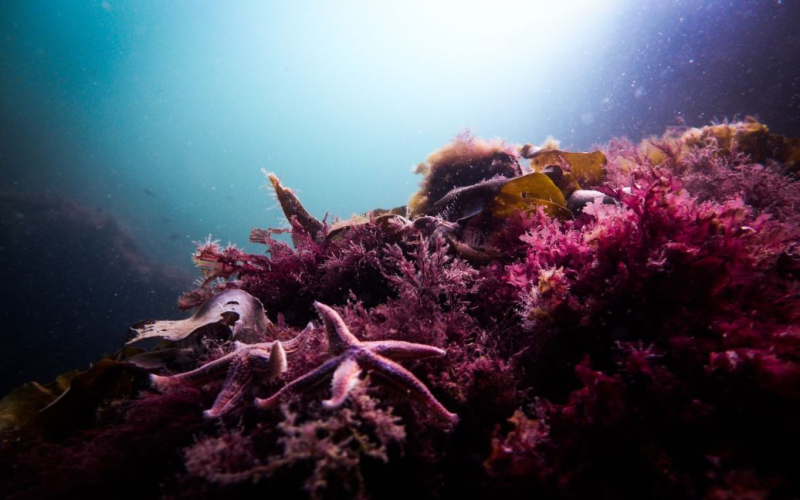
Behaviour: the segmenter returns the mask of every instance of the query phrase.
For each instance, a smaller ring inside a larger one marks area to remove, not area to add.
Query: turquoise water
[[[61,194],[101,214],[113,214],[150,259],[191,271],[192,242],[209,236],[250,248],[247,238],[252,227],[280,227],[286,223],[265,185],[261,169],[274,172],[298,193],[312,214],[347,217],[373,208],[403,205],[420,182],[410,168],[466,128],[479,136],[538,143],[553,134],[568,149],[584,150],[621,134],[637,140],[684,120],[691,125],[704,125],[713,119],[756,114],[777,133],[800,137],[800,49],[797,2],[637,2],[624,0],[555,2],[189,2],[61,1],[7,1],[0,4],[0,166],[0,191]],[[107,318],[124,325],[143,318],[114,310]],[[79,247],[81,242],[68,239],[51,243],[57,254],[59,246]],[[69,294],[91,297],[92,291],[77,289]],[[57,279],[40,285],[58,287]]]
[[[747,12],[722,2],[701,3],[565,2],[558,8],[547,2],[310,2],[302,5],[274,2],[121,2],[112,1],[3,2],[2,7],[2,88],[4,169],[12,170],[2,187],[60,191],[90,206],[118,213],[146,247],[168,263],[189,266],[190,243],[207,235],[245,245],[250,227],[282,224],[259,169],[275,171],[286,184],[298,190],[311,211],[320,217],[327,211],[339,216],[405,203],[418,181],[409,168],[465,128],[486,137],[500,136],[515,142],[541,142],[549,134],[578,150],[623,133],[636,138],[659,132],[681,112],[694,124],[743,113],[769,112],[732,99],[741,93],[723,80],[731,69],[762,62],[736,48],[776,45],[774,25],[770,40],[738,27],[753,16],[762,21],[786,14],[793,6],[764,2]],[[701,73],[729,102],[700,95],[692,79]],[[707,40],[725,40],[724,54],[702,54],[717,47]],[[732,29],[740,34],[741,42],[729,36]]]

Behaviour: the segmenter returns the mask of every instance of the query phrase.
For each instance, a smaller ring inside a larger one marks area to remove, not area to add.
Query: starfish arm
[[[265,409],[271,409],[277,407],[281,401],[287,394],[299,392],[306,392],[311,390],[322,382],[335,371],[342,360],[341,356],[327,361],[312,371],[294,380],[266,399],[256,398],[255,404],[258,408]]]
[[[227,379],[212,408],[203,413],[208,417],[217,417],[223,415],[239,404],[248,385],[252,383],[254,373],[260,373],[264,382],[270,381],[280,376],[287,368],[286,354],[280,342],[273,342],[268,356],[264,347],[246,349],[232,362]]]
[[[247,343],[236,340],[233,341],[234,348],[234,352],[247,349],[250,347],[255,346],[263,345],[262,343],[252,344],[247,344]],[[272,343],[268,343],[266,344],[270,344]]]
[[[313,333],[314,329],[313,323],[309,322],[305,328],[295,337],[289,340],[285,341],[280,341],[283,347],[287,352],[291,352],[295,351],[301,347],[306,340],[307,336]]]
[[[228,373],[228,377],[216,399],[212,407],[204,412],[205,417],[213,418],[221,416],[233,409],[242,400],[246,388],[252,381],[253,377],[253,373],[250,361],[247,356],[239,356],[232,362]]]
[[[150,375],[151,385],[155,388],[160,390],[177,382],[188,382],[196,384],[204,384],[214,380],[223,375],[227,372],[233,360],[240,355],[239,353],[233,352],[219,358],[190,371],[170,376]]]
[[[288,366],[286,353],[281,342],[274,342],[271,347],[268,358],[266,358],[267,362],[266,366],[260,366],[255,370],[263,374],[263,378],[266,383],[278,377],[287,370]],[[264,353],[259,353],[258,356],[260,360],[260,364],[264,362]]]
[[[359,352],[357,359],[363,366],[371,369],[403,390],[410,396],[426,405],[440,417],[455,424],[458,420],[458,416],[454,413],[448,411],[435,397],[421,381],[409,371],[393,361],[365,350]]]
[[[347,348],[356,346],[360,344],[359,340],[352,334],[342,318],[333,308],[319,302],[313,302],[324,323],[330,351],[334,354],[337,355],[345,351]]]
[[[307,325],[298,335],[291,339],[284,341],[272,341],[253,344],[248,344],[237,341],[235,341],[235,350],[248,350],[257,349],[269,351],[273,348],[273,345],[279,343],[285,352],[293,352],[301,348],[306,340],[306,336],[313,333],[314,327],[310,321]]]
[[[413,360],[444,356],[446,351],[436,347],[423,344],[413,343],[404,341],[387,340],[383,341],[367,341],[360,343],[363,347],[380,356],[387,357],[396,360]]]
[[[322,402],[323,406],[330,409],[337,408],[342,405],[352,389],[359,383],[359,375],[362,370],[358,364],[353,358],[347,357],[338,367],[334,373],[331,384],[332,390],[332,397]]]

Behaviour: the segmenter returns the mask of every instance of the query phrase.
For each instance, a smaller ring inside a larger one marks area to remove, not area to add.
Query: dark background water
[[[718,119],[755,115],[779,134],[800,137],[800,2],[636,2],[632,1],[574,2],[332,2],[303,7],[266,2],[118,2],[110,1],[0,2],[0,304],[0,393],[33,377],[44,382],[65,369],[83,366],[118,347],[129,325],[145,317],[176,317],[175,298],[192,283],[191,242],[209,235],[247,247],[249,228],[283,225],[259,169],[275,171],[288,185],[297,189],[311,212],[321,217],[327,211],[338,216],[405,203],[418,181],[408,168],[467,127],[479,136],[504,137],[513,142],[539,142],[551,134],[571,149],[586,149],[620,134],[639,140],[681,120],[696,126]]]

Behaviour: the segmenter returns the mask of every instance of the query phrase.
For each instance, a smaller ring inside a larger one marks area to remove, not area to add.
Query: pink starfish
[[[268,382],[275,379],[287,369],[286,353],[298,349],[305,334],[313,328],[310,324],[302,333],[290,341],[282,342],[278,341],[250,344],[235,342],[235,349],[228,354],[188,372],[169,376],[151,375],[151,384],[159,390],[176,383],[185,382],[204,384],[218,379],[227,374],[227,378],[212,407],[204,412],[205,417],[218,417],[228,413],[239,405],[257,375],[260,382]]]
[[[392,360],[411,360],[446,355],[444,350],[427,345],[402,341],[360,341],[352,334],[339,314],[329,306],[316,302],[315,306],[325,325],[330,353],[335,357],[327,361],[314,370],[292,381],[270,397],[265,399],[256,398],[256,405],[263,409],[276,408],[284,396],[293,392],[308,392],[332,375],[332,397],[322,403],[326,408],[336,408],[342,405],[349,393],[359,383],[359,376],[363,369],[369,369],[398,386],[409,395],[423,403],[437,415],[453,423],[458,422],[458,416],[448,411],[433,395],[424,384],[409,371]]]

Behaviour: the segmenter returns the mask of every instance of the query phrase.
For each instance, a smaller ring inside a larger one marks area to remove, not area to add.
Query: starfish
[[[429,345],[400,341],[360,341],[352,334],[342,318],[334,309],[317,301],[314,304],[324,323],[330,352],[334,356],[314,370],[290,382],[269,398],[264,399],[256,398],[256,406],[263,409],[276,408],[288,393],[308,392],[331,376],[332,397],[322,402],[324,407],[332,409],[341,407],[350,392],[359,383],[359,376],[364,369],[371,370],[385,379],[404,390],[407,394],[421,402],[438,416],[453,423],[458,422],[458,416],[448,411],[418,378],[393,360],[412,360],[445,355],[446,351]]]
[[[303,336],[313,328],[310,324],[298,336],[291,340],[284,342],[277,341],[248,344],[236,341],[233,351],[217,359],[190,371],[170,376],[151,375],[151,385],[158,389],[163,389],[177,383],[186,382],[197,384],[205,384],[228,374],[226,380],[212,407],[204,412],[205,416],[211,418],[223,416],[238,406],[257,375],[261,382],[269,382],[281,375],[287,368],[286,353],[299,349]]]

